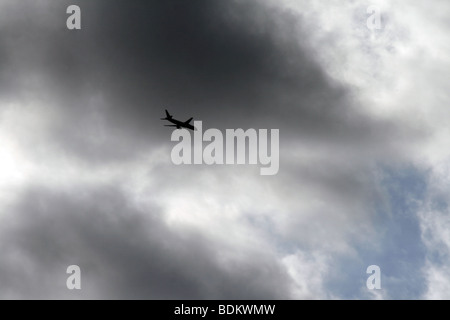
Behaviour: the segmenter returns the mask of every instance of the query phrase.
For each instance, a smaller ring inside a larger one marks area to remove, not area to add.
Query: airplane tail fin
[[[166,118],[161,118],[161,120],[165,120],[172,119],[172,115],[170,115],[170,114],[167,110],[166,108],[165,112],[166,114]]]
[[[191,118],[185,122],[185,124],[189,124],[193,119],[194,118]]]

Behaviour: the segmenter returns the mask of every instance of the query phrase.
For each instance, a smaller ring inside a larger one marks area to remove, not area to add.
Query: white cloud
[[[283,263],[287,269],[288,274],[292,277],[293,281],[292,286],[292,299],[329,299],[330,295],[327,290],[324,284],[324,278],[326,278],[330,268],[330,260],[325,256],[318,254],[313,254],[297,251],[296,253],[286,256],[282,259]]]
[[[424,271],[427,277],[428,283],[428,287],[424,297],[428,299],[450,299],[450,268],[448,267],[450,264],[450,215],[447,209],[441,211],[431,210],[423,210],[420,215],[421,219],[422,237],[428,250],[428,254],[427,263]]]

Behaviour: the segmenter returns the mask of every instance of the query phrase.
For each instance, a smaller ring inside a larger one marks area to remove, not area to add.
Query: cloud
[[[112,3],[108,1],[16,1],[0,2],[0,65],[3,71],[0,77],[0,173],[2,234],[0,281],[5,298],[244,298],[395,298],[446,297],[437,279],[445,278],[446,233],[439,226],[446,225],[447,137],[447,40],[446,3],[440,2],[424,11],[422,1],[398,4],[374,1],[382,10],[383,30],[371,31],[366,28],[366,3],[359,1],[345,4],[335,1],[324,4],[313,1],[229,1],[221,4],[208,1],[157,1]],[[204,128],[280,128],[280,174],[261,178],[255,166],[174,166],[170,161],[170,132],[160,125],[164,107],[179,118],[202,120]],[[367,265],[379,263],[386,283],[383,292],[368,292],[365,286]],[[65,268],[78,262],[82,268],[85,286],[80,293],[67,291]],[[65,27],[67,5],[78,4],[82,11],[82,31],[69,31]]]
[[[236,249],[188,228],[171,230],[164,221],[159,208],[149,208],[143,212],[136,209],[115,187],[105,186],[98,190],[74,190],[70,193],[53,191],[37,188],[27,190],[8,218],[15,217],[2,226],[2,253],[1,274],[0,283],[8,290],[2,292],[2,298],[40,298],[139,299],[204,299],[208,298],[225,299],[264,299],[285,298],[289,279],[280,264],[276,263],[270,252],[240,247],[241,252],[237,254]],[[80,265],[82,272],[82,293],[70,292],[65,288],[66,268],[73,264]]]
[[[225,128],[240,126],[249,127],[283,127],[284,139],[307,139],[315,143],[325,140],[339,144],[365,145],[387,140],[387,135],[396,136],[395,124],[367,118],[350,99],[348,90],[342,85],[330,79],[314,58],[308,46],[285,35],[302,37],[308,32],[301,18],[290,11],[275,7],[267,7],[252,1],[212,4],[206,1],[162,3],[154,1],[138,5],[113,5],[103,1],[92,2],[78,1],[83,13],[83,31],[71,32],[62,27],[57,28],[65,16],[55,14],[64,11],[65,3],[49,4],[46,11],[54,13],[44,24],[37,18],[22,27],[17,20],[11,24],[18,30],[23,30],[23,40],[18,40],[7,33],[11,55],[17,51],[23,52],[19,58],[12,58],[13,76],[7,82],[18,81],[19,95],[37,94],[44,104],[50,105],[63,118],[53,123],[54,139],[69,152],[73,152],[83,158],[102,162],[133,155],[157,143],[164,137],[158,129],[161,110],[166,107],[179,117],[195,117],[204,121],[207,126]],[[32,4],[21,10],[30,15],[41,12]],[[78,123],[75,128],[68,123]]]

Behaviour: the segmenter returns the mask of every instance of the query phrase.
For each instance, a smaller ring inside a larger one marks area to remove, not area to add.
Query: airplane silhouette
[[[173,116],[169,114],[170,113],[166,110],[165,109],[166,114],[166,118],[161,118],[161,120],[167,120],[172,123],[174,124],[172,125],[166,125],[164,126],[175,127],[178,129],[184,128],[192,130],[195,130],[195,127],[189,123],[194,119],[192,118],[191,118],[185,122],[174,119],[173,120]]]

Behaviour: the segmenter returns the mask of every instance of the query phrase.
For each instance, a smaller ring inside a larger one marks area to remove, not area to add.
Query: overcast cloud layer
[[[0,0],[0,298],[7,299],[450,299],[450,219],[449,211],[450,146],[450,55],[450,4],[446,1],[351,1],[273,0],[209,1],[105,1]],[[263,128],[280,130],[280,170],[276,176],[260,176],[258,165],[176,166],[171,162],[171,128],[161,126],[165,107],[179,119],[203,120],[203,128]],[[71,31],[66,28],[66,9],[71,3],[81,6],[83,29]],[[69,291],[66,287],[68,265],[79,265],[82,271],[82,290]],[[368,290],[366,268],[371,265],[381,266],[382,290]],[[371,4],[381,9],[381,29],[371,31],[366,24]]]

